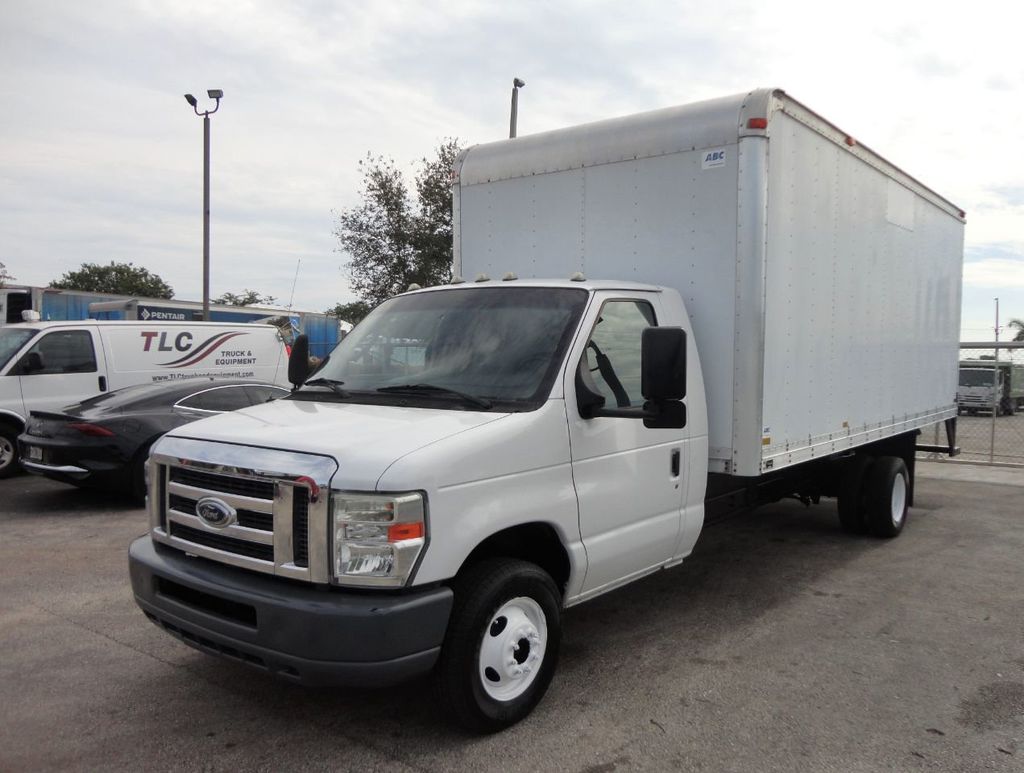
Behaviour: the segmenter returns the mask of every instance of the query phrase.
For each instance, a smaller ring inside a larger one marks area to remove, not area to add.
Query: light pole
[[[197,116],[202,116],[204,120],[204,183],[203,206],[203,321],[210,321],[210,270],[209,251],[210,183],[210,116],[218,110],[220,101],[223,97],[223,91],[219,89],[209,89],[208,97],[215,100],[215,108],[202,112],[198,110],[196,98],[190,94],[184,94],[185,98],[192,108]]]
[[[509,137],[514,139],[517,135],[517,124],[518,102],[518,90],[526,85],[524,81],[517,77],[514,77],[511,100],[510,132]]]

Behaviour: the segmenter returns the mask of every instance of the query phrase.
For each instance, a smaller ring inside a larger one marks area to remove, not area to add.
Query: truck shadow
[[[830,577],[844,564],[886,544],[874,539],[850,537],[839,530],[833,503],[806,509],[798,503],[781,503],[707,527],[693,555],[679,567],[659,573],[565,612],[560,666],[546,700],[522,724],[500,735],[507,742],[509,735],[558,724],[560,712],[577,711],[591,701],[605,701],[643,680],[659,680],[666,660],[689,660],[695,669],[728,666],[715,645],[724,638],[735,639],[773,608],[803,595],[841,598]],[[427,679],[384,690],[311,690],[288,685],[235,664],[196,654],[185,667],[203,682],[201,703],[223,707],[226,691],[235,712],[274,716],[275,730],[285,736],[314,734],[316,738],[359,739],[385,752],[392,747],[416,748],[418,739],[433,747],[451,740],[462,749],[470,738],[442,721]],[[491,743],[482,737],[469,745]]]

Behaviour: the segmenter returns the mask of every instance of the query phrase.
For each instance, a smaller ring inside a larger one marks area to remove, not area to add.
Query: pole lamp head
[[[525,81],[517,77],[515,77],[513,81],[514,88],[520,88],[526,86]]]
[[[223,90],[219,89],[211,89],[207,91],[209,98],[218,100],[223,98],[224,94]]]
[[[184,96],[187,102],[195,109],[197,106],[197,100],[193,95],[189,94],[185,94]]]

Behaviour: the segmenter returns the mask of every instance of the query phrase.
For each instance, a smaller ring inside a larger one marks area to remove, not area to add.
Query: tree
[[[391,158],[367,156],[359,165],[362,177],[361,204],[340,213],[334,233],[339,241],[340,251],[351,256],[348,270],[353,288],[361,300],[372,307],[392,296],[405,291],[411,283],[428,286],[449,282],[451,278],[452,254],[451,169],[461,147],[457,139],[448,138],[439,146],[433,159],[421,158],[421,168],[414,180],[415,200],[411,199],[409,187],[402,172]]]
[[[1016,333],[1012,340],[1016,342],[1024,342],[1024,320],[1015,317],[1008,322],[1008,327],[1015,329]]]
[[[58,279],[50,282],[50,288],[78,290],[153,298],[169,299],[173,297],[173,289],[163,279],[144,268],[135,266],[131,263],[116,263],[111,261],[109,265],[102,265],[84,262],[79,270],[68,272]]]
[[[326,314],[334,316],[341,320],[348,322],[354,325],[361,321],[373,308],[370,304],[364,301],[355,301],[345,304],[338,303],[332,308],[325,311]]]
[[[277,298],[273,296],[264,296],[253,290],[245,289],[242,294],[237,294],[229,292],[225,293],[213,301],[213,303],[237,306],[242,306],[266,304],[276,304]]]
[[[7,282],[15,280],[17,278],[7,273],[6,267],[4,263],[0,262],[0,288],[5,287]]]

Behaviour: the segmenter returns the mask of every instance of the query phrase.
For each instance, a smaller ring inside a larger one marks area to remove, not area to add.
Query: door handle
[[[671,473],[672,477],[679,477],[680,473],[680,466],[681,454],[680,449],[677,448],[672,450],[671,455]]]
[[[103,392],[107,391],[107,381],[105,376],[99,376],[98,381],[99,391]]]

